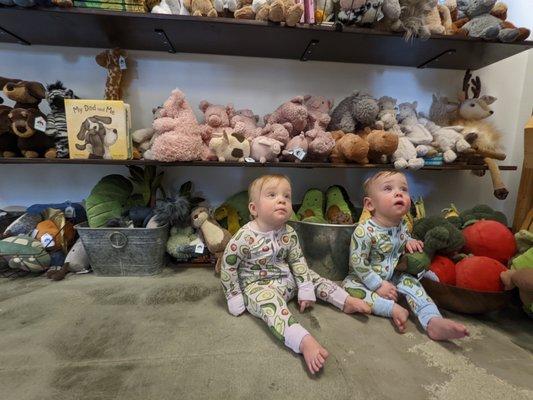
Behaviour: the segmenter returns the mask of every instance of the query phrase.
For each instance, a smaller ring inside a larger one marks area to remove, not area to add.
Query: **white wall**
[[[163,102],[174,87],[182,89],[195,109],[202,98],[217,103],[233,102],[237,108],[251,108],[258,114],[266,114],[294,95],[310,93],[332,97],[337,103],[354,89],[367,91],[376,96],[387,95],[396,97],[401,101],[419,101],[419,110],[427,111],[431,101],[431,93],[439,93],[454,96],[460,88],[463,71],[440,70],[334,63],[313,62],[185,54],[174,54],[133,51],[129,53],[130,81],[125,98],[132,106],[134,128],[150,124],[152,107]],[[0,44],[0,75],[50,83],[59,78],[82,98],[102,98],[106,72],[92,60],[99,50],[79,48],[28,47]],[[86,166],[0,165],[0,207],[13,204],[28,205],[37,202],[54,202],[83,199],[101,177],[109,173],[127,173],[126,167]],[[482,78],[483,92],[497,96],[493,121],[505,134],[503,143],[509,153],[505,164],[522,165],[523,127],[533,106],[533,54],[530,50],[476,72]],[[490,177],[478,178],[466,171],[446,172],[419,171],[410,175],[412,195],[424,195],[428,211],[436,212],[453,202],[463,209],[481,201],[502,210],[512,219],[520,171],[501,172],[511,193],[505,202],[498,201],[492,195]],[[178,185],[191,178],[199,190],[215,204],[237,191],[245,188],[251,179],[268,171],[260,168],[176,167],[166,169],[168,186]],[[334,182],[346,186],[355,202],[359,201],[361,181],[372,170],[290,169],[275,168],[293,179],[297,199],[310,187],[326,188]]]

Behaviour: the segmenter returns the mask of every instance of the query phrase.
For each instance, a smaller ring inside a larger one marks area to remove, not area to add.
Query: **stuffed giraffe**
[[[116,48],[111,50],[106,50],[99,54],[95,57],[97,64],[106,69],[107,69],[108,73],[106,82],[105,97],[106,100],[121,100],[122,98],[121,86],[122,76],[122,70],[120,64],[120,58],[122,55],[120,49]]]

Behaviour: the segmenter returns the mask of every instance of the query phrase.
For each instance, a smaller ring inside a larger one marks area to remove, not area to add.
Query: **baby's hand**
[[[424,245],[422,241],[412,239],[407,242],[405,247],[408,252],[411,253],[418,252],[422,252],[423,250]]]
[[[383,280],[381,285],[376,291],[377,294],[383,298],[395,301],[395,303],[398,299],[397,290],[395,286],[391,283],[387,281]]]
[[[298,301],[300,308],[300,312],[305,312],[303,311],[307,308],[311,308],[314,304],[315,303],[314,301],[306,300],[302,300]]]

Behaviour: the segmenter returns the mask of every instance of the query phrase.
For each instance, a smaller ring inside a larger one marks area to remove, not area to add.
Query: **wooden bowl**
[[[468,314],[481,314],[499,310],[508,305],[512,297],[513,290],[498,292],[484,292],[471,290],[441,283],[426,278],[422,278],[421,282],[427,293],[435,302],[438,306],[451,311]]]

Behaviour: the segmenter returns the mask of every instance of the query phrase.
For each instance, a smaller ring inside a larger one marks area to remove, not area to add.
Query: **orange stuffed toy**
[[[491,258],[482,256],[473,256],[464,259],[456,264],[456,286],[467,289],[485,292],[500,292],[505,289],[500,278],[500,274],[508,269],[499,262]]]
[[[433,259],[430,266],[430,270],[436,274],[440,282],[445,284],[452,285],[456,286],[456,267],[454,262],[450,258],[439,255],[436,255]]]
[[[465,228],[462,232],[465,239],[465,248],[466,252],[474,254],[476,256],[485,256],[499,261],[504,264],[507,264],[508,260],[516,253],[517,249],[515,238],[510,230],[506,226],[499,222],[491,220],[481,220]]]

